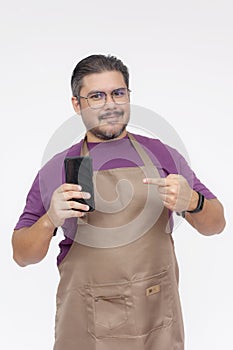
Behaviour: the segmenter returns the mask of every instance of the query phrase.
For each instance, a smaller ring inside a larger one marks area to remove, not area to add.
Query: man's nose
[[[106,103],[108,106],[111,105],[115,105],[115,103],[111,94],[106,94]]]

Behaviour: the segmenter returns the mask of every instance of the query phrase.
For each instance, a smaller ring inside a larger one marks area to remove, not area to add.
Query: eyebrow
[[[105,91],[97,90],[92,90],[86,94],[88,95],[100,92],[104,92]]]
[[[102,92],[107,93],[105,91],[101,90],[91,90],[91,91],[87,93],[87,96],[91,94],[98,93],[98,92]],[[110,93],[116,90],[123,89],[127,89],[127,87],[120,87],[116,88],[110,91]]]

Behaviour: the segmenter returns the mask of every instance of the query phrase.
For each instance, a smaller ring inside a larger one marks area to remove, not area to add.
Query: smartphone
[[[93,175],[92,158],[88,156],[80,156],[76,157],[69,157],[65,158],[64,162],[65,168],[66,183],[77,184],[82,187],[82,191],[90,193],[91,197],[90,199],[71,199],[73,200],[89,206],[89,211],[94,211],[95,209],[94,196]]]

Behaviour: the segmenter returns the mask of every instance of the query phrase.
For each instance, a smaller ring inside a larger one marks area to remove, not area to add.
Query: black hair
[[[114,56],[110,55],[106,56],[101,54],[95,54],[97,55],[92,55],[85,58],[78,63],[75,68],[72,74],[71,83],[71,87],[73,96],[79,96],[80,92],[83,82],[84,77],[90,74],[96,73],[100,73],[106,71],[117,71],[122,73],[127,89],[129,86],[129,75],[128,68],[124,65],[122,61]]]

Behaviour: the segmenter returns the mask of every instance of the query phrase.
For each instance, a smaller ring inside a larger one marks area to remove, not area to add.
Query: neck
[[[124,138],[127,134],[127,130],[125,129],[120,135],[112,139],[108,140],[104,140],[95,135],[90,131],[87,131],[86,135],[87,137],[87,142],[107,142],[115,140],[118,140]]]

